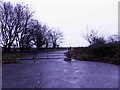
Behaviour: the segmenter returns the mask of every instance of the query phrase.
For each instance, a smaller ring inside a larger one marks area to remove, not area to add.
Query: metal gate
[[[22,57],[22,56],[17,60],[35,60],[33,61],[38,60],[51,59],[64,59],[66,56],[63,54],[68,50],[60,50],[50,51],[46,51],[42,50],[44,51],[39,50],[34,52],[29,55],[29,54]]]

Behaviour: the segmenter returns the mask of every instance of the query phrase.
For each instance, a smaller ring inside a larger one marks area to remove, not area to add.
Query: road
[[[66,51],[52,51],[54,52],[38,53],[37,52],[37,56],[38,58],[35,63],[30,59],[29,61],[29,58],[25,60],[21,60],[20,62],[22,63],[14,64],[3,64],[2,67],[3,83],[3,88],[118,88],[118,66],[114,65],[107,64],[103,63],[86,61],[78,61],[73,59],[71,60],[73,61],[69,62],[64,61],[65,55],[64,57],[64,52]],[[44,57],[47,55],[48,58],[49,56],[49,59],[45,58],[41,58]],[[59,57],[58,59],[56,58]]]

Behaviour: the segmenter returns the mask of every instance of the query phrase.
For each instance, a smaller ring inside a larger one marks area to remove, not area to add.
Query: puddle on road
[[[80,72],[80,70],[75,70],[75,72]]]
[[[69,70],[64,69],[64,72],[67,72]]]
[[[74,83],[78,83],[80,81],[76,78],[70,81],[68,82]]]

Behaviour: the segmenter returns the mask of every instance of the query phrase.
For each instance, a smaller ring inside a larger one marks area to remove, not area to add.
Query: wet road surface
[[[39,53],[36,55],[38,59],[37,58],[35,63],[30,59],[21,60],[20,62],[22,63],[14,64],[3,64],[2,66],[3,72],[2,70],[3,80],[3,88],[118,88],[118,67],[119,66],[102,63],[86,61],[78,61],[73,59],[71,60],[73,61],[69,62],[64,61],[65,55],[64,57],[64,52],[66,51],[52,51],[54,52],[40,53]],[[48,58],[50,59],[44,58],[46,54]]]

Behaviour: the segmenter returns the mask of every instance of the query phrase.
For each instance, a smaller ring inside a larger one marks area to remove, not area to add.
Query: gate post
[[[37,53],[37,49],[35,49],[33,56],[33,61],[35,64],[36,61],[36,59],[37,55],[36,57]]]
[[[47,55],[47,60],[48,58],[48,49],[46,47]]]
[[[71,60],[71,45],[69,49],[68,47],[68,60],[72,61]]]

